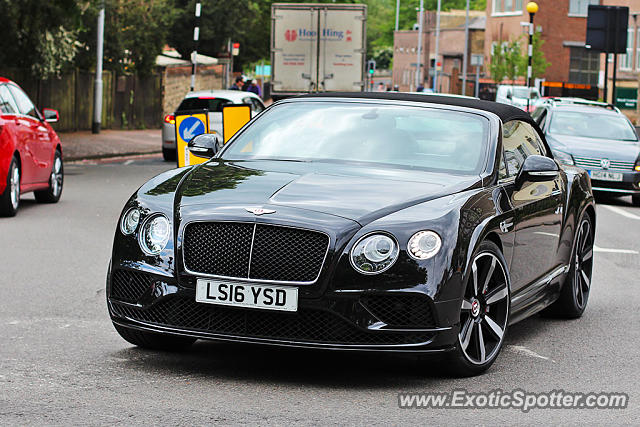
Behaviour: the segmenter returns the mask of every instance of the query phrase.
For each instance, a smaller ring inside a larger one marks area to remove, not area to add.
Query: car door
[[[504,153],[510,179],[505,181],[505,189],[515,212],[515,242],[511,267],[511,277],[514,303],[531,292],[535,293],[537,285],[545,286],[544,279],[557,267],[556,263],[563,215],[563,197],[566,185],[562,170],[559,175],[546,181],[531,183],[527,182],[517,185],[515,179],[527,157],[534,154],[550,156],[535,129],[526,122],[516,120],[505,123],[503,127],[503,139]],[[511,224],[504,224],[506,229]]]
[[[0,84],[0,161],[4,163],[6,161],[7,168],[10,160],[15,148],[19,148],[18,136],[16,133],[16,127],[15,122],[18,111],[16,104],[6,85],[7,84]],[[13,140],[18,147],[16,147],[10,142]],[[6,177],[0,177],[0,179],[4,179]]]
[[[31,142],[33,138],[33,132],[27,119],[23,117],[20,111],[16,100],[7,83],[0,86],[0,92],[7,108],[11,108],[12,114],[7,116],[8,120],[12,121],[11,126],[12,133],[15,140],[16,148],[20,156],[20,164],[21,182],[24,184],[29,184],[34,182],[36,173],[36,167],[32,150],[32,146]]]
[[[49,178],[51,166],[53,150],[52,141],[48,130],[35,106],[26,94],[18,87],[10,83],[8,86],[17,104],[20,114],[18,118],[19,125],[26,128],[25,137],[26,135],[25,148],[29,155],[30,161],[33,165],[33,174],[30,178],[29,182],[38,183],[46,182]]]

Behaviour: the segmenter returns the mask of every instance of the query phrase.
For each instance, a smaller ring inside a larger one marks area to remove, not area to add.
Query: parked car
[[[618,195],[631,195],[634,206],[640,206],[640,143],[634,127],[624,114],[614,106],[604,103],[575,98],[552,98],[533,112],[533,117],[543,130],[556,159],[564,164],[577,166],[586,169],[591,178],[594,191]]]
[[[0,216],[13,216],[17,213],[21,194],[33,191],[38,202],[51,203],[57,202],[61,195],[64,176],[61,143],[56,133],[48,123],[58,122],[59,116],[56,110],[45,108],[40,112],[22,89],[15,83],[5,78],[0,77]]]
[[[530,105],[535,104],[540,97],[540,94],[537,88],[529,88],[524,86],[508,85],[499,85],[497,89],[496,98],[496,102],[502,103],[515,106],[526,111],[528,103]]]
[[[222,135],[222,109],[224,105],[231,104],[247,104],[251,105],[252,117],[264,110],[265,107],[260,97],[251,92],[228,90],[213,90],[209,91],[200,91],[188,93],[178,107],[174,114],[165,115],[163,122],[162,137],[162,148],[164,160],[173,161],[176,159],[176,144],[175,115],[182,112],[207,109],[209,112],[209,127],[211,132],[214,131]]]
[[[595,211],[588,177],[584,169],[559,167],[531,115],[517,108],[486,101],[453,97],[371,92],[367,93],[323,93],[292,98],[276,103],[237,133],[217,154],[218,134],[201,134],[191,141],[192,154],[213,158],[201,165],[167,171],[142,185],[126,203],[117,226],[106,288],[108,309],[115,328],[124,339],[140,347],[172,349],[186,347],[199,338],[280,346],[447,355],[447,366],[458,376],[482,373],[495,361],[511,324],[546,308],[560,316],[576,318],[585,311],[591,283]]]

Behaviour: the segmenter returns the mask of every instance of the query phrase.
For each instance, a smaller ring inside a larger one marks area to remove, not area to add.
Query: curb
[[[128,157],[134,156],[153,155],[161,154],[162,153],[161,149],[156,151],[138,152],[110,153],[100,154],[95,154],[83,156],[68,156],[64,155],[63,158],[65,162],[79,162],[87,160],[91,160],[112,159]],[[64,153],[64,146],[63,151]]]

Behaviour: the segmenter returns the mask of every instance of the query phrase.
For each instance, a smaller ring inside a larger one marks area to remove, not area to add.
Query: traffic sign
[[[177,161],[178,167],[202,163],[207,160],[195,156],[191,156],[188,147],[188,142],[194,137],[201,134],[209,132],[208,113],[206,110],[196,112],[184,113],[175,116],[176,139],[177,155]]]
[[[223,122],[223,131],[224,143],[226,144],[229,139],[248,122],[251,120],[251,105],[247,104],[231,104],[223,106],[222,116]]]

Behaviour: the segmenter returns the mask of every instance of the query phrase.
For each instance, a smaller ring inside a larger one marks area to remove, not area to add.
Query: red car
[[[61,195],[63,183],[63,168],[61,144],[58,136],[48,123],[59,121],[58,111],[46,108],[40,113],[26,94],[18,85],[7,79],[0,77],[0,216],[14,216],[18,208],[21,194],[33,191],[38,202],[49,203],[56,203]]]

